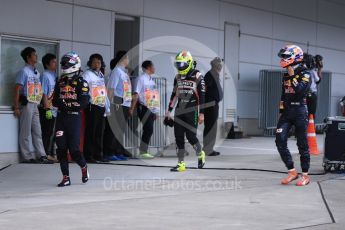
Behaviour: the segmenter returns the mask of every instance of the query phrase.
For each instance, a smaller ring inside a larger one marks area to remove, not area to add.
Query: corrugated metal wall
[[[281,94],[281,88],[283,73],[283,71],[275,70],[261,70],[259,78],[260,93],[259,104],[259,128],[264,129],[264,136],[270,136],[274,135],[279,116],[279,105]],[[316,120],[315,122],[317,127],[321,127],[323,125],[323,121],[330,113],[331,89],[331,72],[324,72],[322,80],[318,88],[318,105],[316,115]]]
[[[315,116],[316,117],[315,121],[316,125],[320,126],[324,124],[324,119],[329,116],[330,116],[331,104],[331,93],[332,77],[332,73],[330,72],[323,72],[322,75],[322,79],[319,85],[318,86],[318,103],[317,110]]]

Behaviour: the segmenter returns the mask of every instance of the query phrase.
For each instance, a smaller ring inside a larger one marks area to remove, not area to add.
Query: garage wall
[[[333,72],[332,85],[331,115],[335,115],[339,112],[337,103],[344,93],[342,89],[345,87],[345,71],[342,67],[345,59],[345,4],[338,0],[291,0],[288,5],[284,0],[177,0],[173,1],[165,0],[32,0],[26,1],[16,0],[2,0],[0,10],[0,33],[56,40],[60,43],[59,53],[64,53],[72,49],[80,54],[84,67],[90,54],[97,51],[103,55],[107,64],[113,55],[114,27],[115,13],[127,14],[141,17],[141,37],[142,41],[148,40],[162,36],[182,36],[198,44],[192,51],[198,62],[198,68],[204,72],[208,70],[210,60],[216,55],[223,57],[224,47],[224,22],[239,24],[241,32],[240,43],[240,58],[239,62],[240,76],[238,87],[238,115],[245,132],[249,134],[259,134],[260,130],[255,129],[257,125],[258,107],[258,78],[260,69],[273,69],[278,68],[278,62],[277,51],[288,42],[298,43],[305,51],[308,43],[310,52],[323,55],[325,59],[325,70]],[[171,64],[176,51],[185,47],[181,45],[164,45],[148,46],[144,44],[141,48],[141,59],[150,58],[156,63],[158,75],[166,77],[170,87],[175,72]],[[16,133],[16,121],[0,110],[0,120],[5,124],[12,124],[9,132]],[[4,152],[18,149],[15,139],[0,151]]]
[[[0,34],[18,35],[23,37],[44,39],[58,41],[59,43],[59,53],[62,54],[72,50],[77,51],[81,57],[83,68],[85,68],[87,60],[90,54],[96,52],[101,53],[105,59],[106,63],[109,63],[112,52],[113,43],[114,13],[109,11],[80,6],[74,6],[65,3],[41,0],[33,0],[27,1],[13,0],[11,1],[6,0],[1,1],[0,14]],[[18,161],[18,154],[9,154],[18,152],[18,120],[14,118],[13,114],[10,108],[6,108],[0,107],[0,124],[7,132],[0,135],[1,142],[0,149],[0,167],[9,163]]]
[[[342,68],[341,63],[345,56],[345,43],[344,39],[345,31],[345,14],[344,16],[345,5],[342,1],[328,0],[291,0],[288,5],[284,0],[193,0],[189,1],[133,0],[129,1],[119,0],[103,0],[99,1],[83,0],[75,0],[74,3],[79,6],[85,6],[97,9],[89,9],[99,16],[95,17],[101,20],[106,20],[107,14],[111,11],[133,15],[142,16],[143,23],[142,34],[142,41],[160,36],[172,35],[177,36],[183,36],[197,41],[210,48],[216,54],[223,56],[224,42],[224,22],[239,24],[241,29],[240,48],[240,78],[238,90],[238,115],[240,119],[252,119],[257,120],[258,110],[258,74],[260,69],[266,69],[279,68],[278,64],[277,50],[290,41],[296,43],[306,50],[309,43],[309,52],[314,54],[319,53],[325,57],[325,69],[334,73],[332,89],[342,84],[342,78],[345,72]],[[142,46],[142,58],[151,58],[152,54],[159,66],[165,66],[165,61],[171,63],[171,58],[177,50],[185,47],[171,47],[163,46],[150,50]],[[202,54],[192,50],[194,54],[200,63],[199,68],[206,71],[209,67],[208,61],[214,56]],[[337,113],[337,101],[341,94],[338,90],[332,90],[332,116]],[[158,68],[159,74],[171,80],[174,72],[174,68]],[[108,44],[106,39],[95,38],[91,41],[98,43]],[[81,9],[77,8],[76,13],[83,13]],[[85,12],[85,18],[89,18],[90,14]],[[82,38],[75,36],[75,40],[82,40]]]
[[[276,0],[244,1],[228,0],[226,1],[221,1],[221,21],[228,21],[240,24],[241,31],[240,58],[240,74],[238,102],[238,107],[240,123],[245,123],[252,124],[245,130],[247,133],[258,134],[261,132],[254,129],[257,123],[259,87],[258,83],[259,69],[272,69],[279,68],[278,63],[277,51],[286,43],[291,42],[298,44],[306,51],[309,43],[309,52],[313,54],[320,54],[324,56],[325,70],[333,72],[332,85],[331,115],[338,115],[338,101],[345,93],[341,90],[345,83],[345,71],[342,67],[342,63],[345,57],[345,33],[345,15],[343,14],[345,7],[343,2],[321,0],[291,1],[287,5],[285,1]]]

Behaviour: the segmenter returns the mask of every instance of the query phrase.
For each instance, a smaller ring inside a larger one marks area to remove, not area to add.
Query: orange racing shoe
[[[307,173],[303,173],[301,178],[296,184],[296,186],[304,186],[309,184],[310,182],[310,178],[308,174]]]
[[[286,185],[293,181],[294,180],[298,179],[298,173],[296,169],[292,169],[288,171],[288,173],[287,177],[282,180],[281,183],[281,184]]]

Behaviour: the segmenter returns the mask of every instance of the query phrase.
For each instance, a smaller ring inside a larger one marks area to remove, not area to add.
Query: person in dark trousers
[[[205,85],[203,77],[200,72],[196,68],[196,63],[189,51],[182,51],[175,56],[175,64],[178,74],[175,76],[173,89],[170,100],[168,110],[166,114],[167,119],[171,119],[171,113],[175,106],[176,100],[177,102],[174,119],[174,131],[177,148],[178,163],[175,167],[171,168],[171,172],[181,172],[186,170],[186,165],[184,161],[185,149],[185,137],[187,137],[188,142],[192,145],[198,157],[198,168],[203,168],[205,164],[206,156],[196,135],[198,124],[202,124],[204,121],[204,109],[203,109],[205,98]]]
[[[40,120],[41,124],[42,136],[43,143],[48,159],[57,162],[57,160],[54,149],[54,141],[55,143],[54,131],[57,112],[56,108],[52,106],[52,102],[54,90],[56,82],[57,74],[56,75],[57,64],[56,55],[49,53],[42,57],[42,63],[45,70],[44,71],[41,78],[43,95],[40,108]]]
[[[103,136],[105,124],[105,110],[107,94],[105,82],[103,73],[101,72],[101,68],[105,66],[102,55],[96,53],[91,55],[86,65],[90,68],[84,72],[83,77],[86,82],[87,80],[90,90],[90,103],[84,111],[86,116],[86,123],[84,145],[84,157],[88,163],[96,163],[97,161],[106,162],[109,160],[103,156]]]
[[[117,153],[116,148],[115,137],[109,123],[108,116],[107,116],[105,120],[105,125],[103,139],[103,154],[104,158],[110,161],[119,161],[122,159],[117,158],[116,155]],[[111,117],[111,114],[110,115]]]
[[[126,51],[119,51],[116,56],[116,67],[112,71],[109,78],[107,85],[108,92],[109,98],[111,102],[110,111],[111,115],[108,117],[108,121],[111,128],[115,137],[114,142],[115,155],[110,157],[109,160],[129,160],[125,155],[127,151],[124,146],[124,136],[126,129],[128,125],[129,113],[129,108],[131,107],[132,95],[132,88],[131,81],[126,69],[129,63],[129,58]]]
[[[295,168],[293,159],[287,145],[288,137],[290,129],[294,124],[297,138],[297,145],[299,150],[302,172],[302,176],[296,185],[299,186],[309,185],[310,179],[308,172],[310,165],[310,159],[309,148],[307,138],[308,113],[306,103],[306,99],[310,86],[311,82],[309,73],[303,63],[303,52],[301,48],[295,45],[288,45],[281,49],[278,55],[281,59],[280,63],[281,67],[286,69],[287,71],[282,80],[282,92],[280,106],[280,117],[277,125],[276,136],[276,146],[284,163],[288,170],[288,176],[281,181],[282,184],[288,184],[294,180],[298,179],[298,174]]]
[[[116,157],[116,144],[115,137],[111,128],[108,120],[111,115],[109,111],[109,113],[105,119],[105,125],[103,137],[103,155],[106,159],[114,161],[120,160],[120,159]],[[114,71],[112,70],[116,67],[116,63],[117,61],[114,57],[110,62],[110,71]],[[110,75],[105,78],[106,84],[108,83]],[[107,97],[109,104],[110,102],[109,97]]]
[[[155,68],[151,60],[147,60],[142,63],[142,69],[144,73],[138,78],[134,92],[131,109],[129,110],[131,116],[139,100],[139,104],[137,108],[138,115],[143,125],[143,132],[139,149],[140,153],[139,158],[144,159],[151,159],[155,157],[152,154],[148,152],[148,148],[153,131],[154,122],[156,119],[159,112],[160,107],[159,94],[154,80],[152,76],[155,72]]]
[[[56,124],[56,135],[57,153],[63,177],[62,181],[58,184],[58,188],[71,185],[69,174],[68,159],[68,150],[69,152],[75,162],[80,166],[82,174],[82,182],[85,183],[89,180],[89,174],[86,162],[80,150],[81,115],[81,110],[85,108],[89,103],[89,88],[88,83],[84,80],[80,74],[81,70],[81,62],[79,56],[74,52],[70,52],[61,57],[61,70],[62,74],[55,87],[53,101],[53,106],[58,107],[58,112]]]
[[[311,84],[310,89],[308,93],[307,100],[307,104],[309,116],[312,114],[315,122],[315,117],[317,106],[317,102],[318,96],[317,98],[318,85],[320,84],[322,77],[322,72],[323,64],[322,60],[323,60],[322,56],[316,54],[314,58],[312,55],[308,55],[309,59],[311,59],[311,61],[307,62],[311,64],[306,66],[311,70],[309,71],[311,78]]]
[[[341,116],[345,116],[345,95],[339,102],[341,112],[340,110],[341,113]]]
[[[19,118],[19,144],[20,150],[24,159],[23,163],[36,163],[38,162],[46,164],[53,163],[53,161],[48,160],[45,151],[42,139],[42,134],[40,122],[38,106],[41,102],[42,96],[42,87],[40,79],[40,74],[36,68],[38,56],[35,49],[31,47],[27,47],[21,51],[21,55],[26,65],[18,72],[15,83],[14,102],[14,113],[15,117]],[[35,151],[33,153],[30,147],[30,137]]]
[[[223,91],[221,86],[220,77],[220,73],[222,69],[222,59],[216,56],[211,62],[211,70],[207,72],[204,78],[205,82],[206,89],[205,100],[205,110],[204,108],[205,123],[203,135],[203,145],[204,145],[203,149],[208,156],[216,156],[221,154],[213,149],[216,141],[217,131],[217,123],[219,115],[219,103],[223,98]]]

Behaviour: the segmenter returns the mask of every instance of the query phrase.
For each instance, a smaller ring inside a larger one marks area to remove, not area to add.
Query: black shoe
[[[54,161],[48,160],[47,156],[43,156],[39,158],[38,163],[45,164],[54,164]]]
[[[27,163],[32,164],[39,163],[34,159],[28,159],[30,160],[25,160],[21,162],[23,163]]]
[[[81,168],[82,174],[82,182],[85,183],[89,180],[89,174],[87,166],[83,166],[85,167]]]
[[[61,187],[70,186],[71,184],[69,176],[63,176],[63,178],[61,182],[57,185],[57,187]]]
[[[220,152],[214,151],[210,153],[209,152],[208,156],[216,156],[220,155]]]

